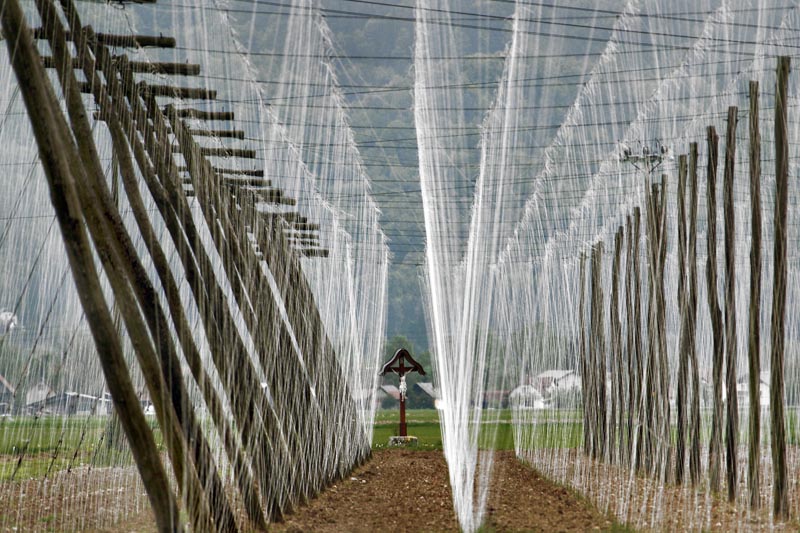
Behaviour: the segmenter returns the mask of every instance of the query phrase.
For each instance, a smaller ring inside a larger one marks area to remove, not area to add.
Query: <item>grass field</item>
[[[535,447],[558,448],[562,447],[574,448],[579,446],[582,438],[582,423],[574,421],[574,413],[570,411],[553,411],[548,417],[550,422],[538,424],[526,430],[525,440],[532,439]],[[437,410],[430,410],[407,410],[406,415],[408,434],[419,439],[418,449],[427,450],[442,450],[441,430]],[[507,450],[514,450],[514,435],[510,410],[506,409],[490,413],[482,425],[479,441],[480,447],[484,449]],[[373,448],[378,449],[385,448],[390,437],[399,433],[399,410],[381,410],[377,412],[373,436]]]
[[[132,457],[123,442],[118,448],[108,445],[107,433],[109,417],[19,417],[12,419],[6,418],[0,419],[0,482],[12,480],[43,478],[58,471],[89,465],[101,467],[127,465],[132,464]],[[155,431],[157,443],[161,447],[160,430]]]
[[[0,419],[0,482],[4,481],[46,477],[58,471],[87,465],[98,466],[116,466],[132,464],[129,452],[121,451],[107,445],[108,417],[23,417]],[[554,411],[546,417],[551,421],[526,428],[525,440],[531,439],[536,447],[578,447],[581,439],[581,423],[576,421],[575,413],[568,411]],[[478,443],[482,449],[514,450],[514,432],[510,409],[485,412]],[[419,438],[418,450],[442,450],[442,439],[438,412],[433,409],[407,411],[408,433]],[[386,447],[390,436],[398,434],[399,410],[381,410],[377,412],[373,436],[373,448],[378,449]],[[157,440],[160,444],[160,433],[156,429]]]

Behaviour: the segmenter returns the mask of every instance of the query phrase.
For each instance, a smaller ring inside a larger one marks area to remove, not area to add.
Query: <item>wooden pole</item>
[[[168,151],[168,144],[157,142],[153,135],[153,130],[125,70],[126,59],[121,57],[119,63],[122,70],[119,75],[107,49],[98,45],[92,51],[107,74],[112,94],[126,94],[130,105],[116,106],[124,125],[125,133],[131,143],[137,163],[178,250],[187,280],[197,302],[211,348],[210,352],[224,385],[241,438],[250,451],[249,457],[253,470],[262,486],[270,486],[280,481],[269,472],[281,449],[269,443],[269,431],[274,431],[278,424],[263,395],[251,392],[261,390],[260,383],[229,311],[225,296],[215,277],[215,271],[199,239],[188,204],[178,185],[179,181]],[[280,513],[270,491],[264,495],[267,512],[271,517]],[[69,18],[77,20],[77,13],[69,0],[62,0]],[[134,127],[139,129],[141,137],[134,132]],[[95,42],[90,36],[88,42]]]
[[[115,34],[97,33],[97,39],[99,43],[111,47],[120,47],[135,48],[146,47],[169,48],[175,48],[176,44],[176,40],[172,37],[141,35],[123,35]],[[44,32],[43,28],[34,28],[32,32],[33,37],[39,39],[44,38]],[[73,35],[67,32],[66,40],[72,40]]]
[[[188,134],[187,130],[179,120],[173,120],[169,123],[180,144],[194,183],[195,191],[208,227],[230,281],[232,290],[245,322],[259,349],[258,353],[276,413],[281,421],[275,430],[275,443],[282,442],[285,455],[276,465],[282,464],[287,470],[284,488],[279,488],[273,492],[280,510],[288,510],[301,498],[305,498],[320,488],[321,477],[317,464],[310,463],[300,448],[300,435],[304,434],[302,428],[319,414],[313,407],[313,395],[308,378],[316,374],[310,367],[305,375],[293,349],[290,334],[281,316],[253,248],[246,240],[239,217],[242,216],[232,198],[221,190],[222,186],[214,179],[210,164],[200,152],[199,147]],[[167,117],[163,115],[154,98],[146,97],[148,110],[155,118],[155,125],[166,135]],[[286,387],[291,383],[298,384],[293,391]],[[282,363],[275,365],[272,352]],[[326,392],[317,388],[317,393],[324,397]],[[287,313],[294,313],[293,309],[287,307]]]
[[[760,509],[760,412],[761,408],[760,395],[760,320],[761,294],[761,205],[760,190],[761,162],[761,140],[759,122],[759,81],[750,81],[749,88],[750,105],[749,122],[749,162],[751,209],[751,227],[750,280],[750,297],[748,337],[749,403],[748,484],[751,509]]]
[[[784,415],[784,330],[786,295],[787,265],[787,227],[789,162],[787,100],[790,57],[779,57],[777,71],[775,110],[775,168],[776,182],[775,205],[775,227],[773,293],[771,336],[771,376],[770,399],[771,437],[773,474],[773,511],[776,519],[787,519],[789,514],[788,488],[786,454],[786,437]]]
[[[607,448],[606,383],[606,365],[604,315],[603,311],[604,305],[604,292],[602,286],[602,273],[603,243],[599,242],[595,247],[593,259],[592,280],[592,338],[593,342],[592,357],[594,364],[595,412],[596,424],[595,446],[593,452],[593,458],[606,458]]]
[[[659,464],[661,469],[660,476],[661,482],[666,482],[671,471],[670,464],[672,453],[669,394],[669,374],[668,351],[666,333],[666,303],[664,282],[668,236],[667,227],[667,204],[668,178],[667,174],[662,174],[660,200],[658,204],[658,221],[659,225],[657,240],[659,247],[656,294],[657,311],[658,357],[658,381],[660,403],[659,426],[660,453]]]
[[[172,117],[171,127],[178,139],[191,174],[199,202],[231,283],[232,289],[246,323],[258,346],[272,347],[277,353],[282,365],[277,366],[265,349],[259,350],[266,381],[276,410],[286,421],[282,426],[288,453],[287,460],[296,468],[288,480],[290,489],[284,493],[275,493],[278,498],[287,498],[285,503],[291,505],[300,497],[305,498],[323,487],[324,474],[316,469],[320,466],[309,462],[300,447],[301,435],[308,434],[310,423],[325,424],[323,419],[316,420],[319,412],[313,408],[313,380],[318,374],[314,360],[319,355],[304,351],[307,373],[302,367],[292,347],[291,336],[281,316],[266,278],[261,271],[259,261],[252,246],[240,237],[248,211],[255,211],[254,206],[238,204],[242,211],[236,209],[233,198],[221,192],[222,185],[214,178],[210,163],[206,160],[180,120]],[[329,387],[322,384],[314,389],[320,397],[327,397]],[[160,114],[160,110],[153,99],[149,99],[148,108],[151,113]],[[286,311],[290,321],[296,312],[296,307],[286,305]],[[311,330],[296,328],[296,335],[312,335]],[[291,390],[286,387],[289,383],[298,384]],[[248,308],[248,300],[254,303]]]
[[[592,246],[589,267],[588,294],[590,298],[588,305],[589,324],[587,343],[587,359],[589,392],[586,399],[588,407],[590,422],[590,457],[595,460],[598,455],[598,435],[599,431],[598,420],[598,393],[596,384],[597,376],[597,359],[595,323],[596,319],[595,288],[594,284],[597,252],[596,246]]]
[[[78,143],[78,153],[87,178],[76,190],[83,206],[86,222],[129,333],[164,436],[179,488],[186,498],[190,517],[194,527],[229,530],[237,526],[227,501],[207,443],[194,418],[186,390],[179,371],[180,367],[169,330],[155,290],[114,205],[92,137],[91,130],[77,85],[62,25],[51,0],[37,0],[36,4],[41,16],[43,27],[57,63],[57,71],[66,100],[71,125]],[[213,509],[209,499],[217,497]]]
[[[194,76],[200,74],[200,65],[196,64],[164,62],[150,62],[143,61],[139,62],[131,62],[131,66],[135,72],[151,74],[171,75]],[[53,57],[49,56],[42,57],[43,63],[46,68],[56,68],[56,62]],[[73,68],[79,69],[83,67],[78,60],[74,60],[72,64]]]
[[[726,455],[728,499],[731,503],[736,500],[737,478],[738,407],[737,378],[737,364],[736,300],[735,293],[736,282],[735,259],[735,216],[733,192],[735,171],[736,131],[738,120],[738,108],[733,106],[728,109],[728,120],[726,136],[726,147],[723,192],[723,205],[725,228],[726,297],[725,304],[726,352],[727,415],[726,436]]]
[[[352,399],[353,395],[347,390],[347,380],[320,379],[327,375],[340,375],[344,372],[340,365],[323,323],[314,295],[303,272],[297,254],[291,253],[290,242],[281,226],[261,224],[261,230],[256,232],[259,245],[263,253],[263,258],[270,268],[286,308],[295,311],[288,314],[290,323],[294,330],[304,332],[305,349],[312,354],[306,358],[306,364],[313,380],[312,385],[318,393],[327,391],[338,402],[333,413],[338,417],[333,423],[335,427],[348,428],[342,435],[346,440],[341,441],[341,449],[345,450],[359,447],[363,457],[369,455],[369,438],[360,426],[355,425],[356,418],[351,413],[357,408]],[[339,475],[343,475],[349,470],[343,461],[338,465]],[[255,205],[251,203],[248,212],[256,214]]]
[[[586,279],[585,269],[586,255],[582,252],[580,256],[579,265],[580,286],[579,301],[578,326],[580,330],[579,337],[579,350],[580,362],[582,399],[583,413],[583,447],[585,456],[590,456],[591,452],[591,418],[589,412],[589,393],[590,389],[589,380],[589,366],[587,358],[586,333],[586,315],[585,311]]]
[[[634,462],[636,471],[642,468],[642,462],[644,453],[645,403],[643,390],[644,380],[643,342],[641,324],[642,320],[641,299],[641,274],[640,251],[641,229],[641,210],[638,206],[634,208],[633,231],[633,278],[634,310],[634,347],[635,369],[636,375],[633,394],[637,412],[636,434],[635,438],[636,444],[635,452],[636,458]]]
[[[677,199],[678,233],[678,307],[680,311],[680,318],[679,363],[676,404],[677,416],[677,435],[675,477],[676,484],[682,484],[684,476],[687,415],[687,395],[689,356],[688,352],[689,332],[689,323],[687,289],[685,282],[687,269],[686,248],[686,224],[685,201],[687,169],[687,155],[680,155],[679,160]]]
[[[661,412],[661,403],[658,396],[660,387],[659,372],[659,355],[660,340],[658,323],[659,315],[659,278],[658,280],[660,251],[659,234],[660,221],[659,208],[660,202],[657,184],[653,183],[650,187],[647,205],[648,262],[648,345],[645,370],[645,389],[642,394],[644,395],[646,424],[645,422],[644,466],[646,471],[652,474],[656,465],[654,461],[658,438],[661,431],[661,422],[659,416]]]
[[[406,411],[405,403],[406,403],[405,395],[401,393],[400,402],[400,421],[399,434],[402,438],[407,436]]]
[[[243,451],[234,437],[233,429],[226,418],[223,405],[210,378],[206,372],[198,348],[194,342],[192,329],[185,314],[178,285],[173,275],[166,255],[161,246],[150,221],[145,204],[140,194],[138,182],[124,132],[118,118],[122,113],[111,111],[109,115],[108,125],[114,147],[114,155],[119,160],[123,184],[132,211],[164,290],[174,326],[189,368],[201,391],[210,414],[220,436],[234,471],[234,477],[239,487],[248,515],[258,529],[266,529],[267,522],[260,505],[257,485],[250,471]],[[98,90],[95,94],[95,100],[102,109],[114,107],[115,97],[109,100],[104,92]],[[81,55],[81,43],[84,39],[76,39],[76,45]]]
[[[612,463],[619,461],[619,455],[622,448],[621,438],[622,434],[622,410],[623,406],[622,389],[623,380],[621,327],[619,305],[619,290],[620,278],[619,274],[622,248],[623,229],[621,225],[615,235],[615,244],[612,268],[612,289],[610,303],[611,333],[611,396],[612,404],[609,428],[609,456]]]
[[[267,521],[261,508],[258,486],[249,469],[244,451],[234,437],[234,431],[227,419],[224,407],[209,376],[205,370],[200,353],[193,339],[193,332],[181,304],[179,287],[170,269],[166,255],[158,244],[158,240],[147,215],[146,207],[139,193],[137,180],[129,154],[122,168],[123,184],[133,213],[167,296],[167,300],[179,340],[190,370],[200,389],[209,412],[220,436],[234,471],[234,478],[242,495],[246,510],[250,519],[257,528],[266,530]],[[112,126],[115,150],[122,152],[127,150],[123,132]]]
[[[152,506],[159,531],[180,531],[179,511],[151,432],[139,405],[135,390],[128,374],[121,343],[105,300],[95,264],[93,251],[80,214],[83,210],[76,191],[76,184],[85,180],[85,170],[80,166],[73,166],[74,162],[80,160],[70,132],[26,24],[23,12],[17,0],[4,1],[0,15],[12,64],[18,79],[37,141],[55,212],[62,234],[74,281],[96,345],[106,381]]]
[[[700,458],[701,438],[700,399],[700,385],[699,368],[695,344],[696,332],[697,302],[697,262],[696,258],[697,242],[697,223],[698,193],[697,189],[698,149],[697,143],[690,143],[690,149],[689,170],[691,191],[689,216],[690,220],[687,265],[689,283],[687,309],[689,327],[687,343],[691,368],[691,375],[692,399],[690,417],[690,436],[691,440],[689,461],[690,477],[692,485],[699,483],[701,475],[701,462]]]
[[[627,326],[626,331],[626,383],[624,403],[627,407],[627,414],[624,434],[625,438],[623,445],[623,464],[629,464],[632,456],[634,418],[636,411],[635,407],[638,399],[635,392],[636,370],[635,343],[634,331],[636,327],[633,309],[633,230],[631,214],[626,217],[625,231],[626,235],[626,281],[625,285],[626,317]]]
[[[722,325],[722,314],[719,306],[717,293],[716,214],[716,177],[718,161],[718,136],[714,127],[710,126],[707,131],[708,153],[707,184],[707,254],[706,273],[709,313],[711,320],[713,340],[712,369],[713,395],[713,407],[711,440],[709,448],[709,465],[710,487],[713,492],[718,492],[720,487],[720,459],[722,447],[722,428],[723,412],[722,389],[722,373],[724,350],[724,341]]]

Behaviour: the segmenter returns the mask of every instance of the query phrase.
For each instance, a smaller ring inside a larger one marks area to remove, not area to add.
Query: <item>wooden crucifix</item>
[[[407,350],[403,349],[399,349],[395,354],[382,368],[379,376],[383,376],[389,372],[395,373],[399,376],[400,382],[399,388],[400,392],[400,437],[407,437],[407,430],[405,414],[405,404],[407,389],[405,378],[406,374],[416,371],[421,375],[426,374],[422,366],[413,359]]]

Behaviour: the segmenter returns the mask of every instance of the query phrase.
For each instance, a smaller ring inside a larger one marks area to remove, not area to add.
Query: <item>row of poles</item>
[[[181,530],[181,500],[195,531],[236,531],[242,526],[237,511],[239,501],[253,527],[260,529],[343,475],[369,455],[369,439],[358,423],[357,408],[322,322],[313,294],[279,219],[264,216],[256,208],[256,199],[242,193],[233,194],[225,185],[182,120],[180,109],[159,106],[155,91],[134,79],[134,69],[126,57],[115,57],[90,26],[82,25],[73,0],[60,0],[61,14],[53,0],[35,0],[42,23],[42,32],[31,32],[18,0],[2,0],[0,6],[4,36],[34,132],[75,284],[98,351],[107,385],[161,531]],[[90,91],[108,130],[123,187],[160,287],[154,284],[108,187],[80,90]],[[160,241],[140,189],[140,179],[149,191],[176,252],[209,345],[212,364],[222,386],[217,389],[203,360],[167,252]],[[173,475],[164,466],[153,431],[143,413],[123,349],[123,341],[105,296],[96,257],[108,282],[155,409]],[[224,484],[221,468],[181,375],[186,366],[199,390],[235,479],[235,495]],[[213,243],[204,242],[183,187],[175,151],[180,151]],[[68,112],[65,116],[33,39],[47,38]],[[257,353],[266,389],[228,302],[228,285]],[[309,453],[310,439],[324,433],[326,449]],[[267,263],[282,306],[260,264]],[[224,280],[216,267],[208,245],[221,260]],[[293,350],[293,337],[302,340],[302,358]],[[89,84],[77,81],[74,67],[82,71]],[[76,54],[73,58],[68,41],[72,41]]]
[[[583,418],[584,454],[593,458],[623,465],[666,482],[685,483],[687,459],[690,484],[700,484],[702,473],[701,452],[700,379],[696,346],[698,306],[697,218],[698,144],[692,142],[688,155],[679,156],[677,194],[678,305],[680,324],[676,403],[676,442],[672,439],[669,393],[670,384],[666,328],[665,268],[667,245],[667,175],[662,175],[660,186],[654,182],[646,193],[644,222],[647,250],[644,266],[640,260],[641,209],[637,206],[614,236],[610,301],[606,306],[602,272],[605,243],[601,242],[580,257],[579,323],[589,325],[580,327],[579,351],[583,396]],[[709,484],[713,492],[720,492],[723,464],[729,502],[736,499],[739,420],[737,393],[737,368],[735,230],[733,190],[736,153],[737,107],[728,108],[723,179],[724,255],[724,310],[717,289],[717,208],[716,189],[720,139],[713,125],[707,128],[707,259],[705,270],[713,343],[712,366],[713,385],[711,435],[708,451]],[[773,514],[783,520],[789,515],[784,410],[784,332],[787,268],[788,142],[787,99],[790,58],[778,58],[775,103],[775,176],[774,269],[771,324],[770,379],[770,423],[773,476]],[[762,222],[761,217],[761,138],[759,126],[759,83],[749,82],[749,140],[751,220],[750,286],[748,326],[748,353],[749,417],[747,478],[750,507],[760,508],[760,327]],[[624,339],[619,298],[623,291],[627,333]],[[647,272],[646,312],[641,289],[643,266]],[[623,247],[627,258],[625,272],[620,272]],[[642,337],[642,319],[646,318],[647,336]],[[611,323],[606,329],[606,308]],[[723,387],[728,401],[723,402]]]

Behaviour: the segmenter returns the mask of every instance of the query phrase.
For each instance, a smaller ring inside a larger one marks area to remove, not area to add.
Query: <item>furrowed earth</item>
[[[371,460],[305,506],[299,508],[276,527],[276,531],[288,533],[313,532],[455,532],[459,530],[452,503],[446,463],[442,451],[422,451],[398,449],[375,451]],[[518,531],[577,531],[608,530],[615,526],[614,522],[571,491],[548,480],[517,460],[512,451],[498,451],[496,456],[485,527],[487,531],[507,532]]]

